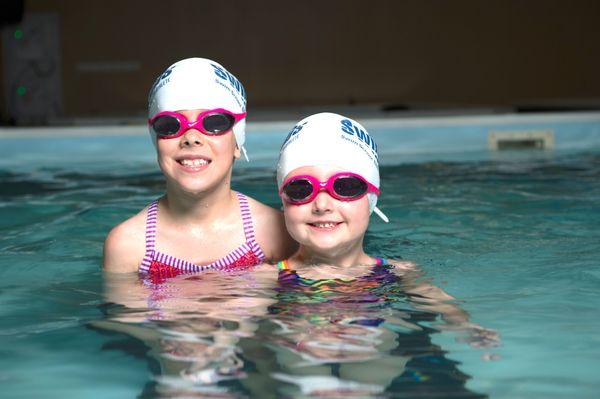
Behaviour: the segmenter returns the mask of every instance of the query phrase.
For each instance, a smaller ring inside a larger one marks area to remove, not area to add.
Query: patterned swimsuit
[[[386,305],[386,291],[390,286],[398,284],[400,278],[393,272],[394,267],[387,259],[375,257],[376,261],[367,274],[352,278],[335,278],[315,279],[303,277],[290,267],[289,263],[285,260],[278,263],[279,271],[277,293],[278,302],[269,308],[270,312],[284,318],[301,319],[306,320],[315,325],[344,324],[358,324],[367,326],[376,326],[385,321],[374,309]]]
[[[239,201],[241,214],[246,241],[225,256],[207,265],[197,265],[185,260],[163,253],[156,249],[156,235],[157,221],[158,199],[151,203],[147,213],[145,236],[146,248],[145,255],[139,267],[139,272],[154,283],[160,283],[166,279],[182,274],[195,273],[210,269],[221,270],[238,270],[261,264],[265,259],[265,255],[256,240],[249,206],[247,198],[242,193],[236,193]]]
[[[279,278],[279,282],[291,282],[306,286],[318,287],[319,286],[334,283],[345,283],[357,281],[364,281],[372,282],[377,279],[373,279],[373,274],[366,276],[356,278],[342,279],[311,279],[300,276],[295,270],[291,269],[287,260],[278,262]],[[380,272],[375,276],[380,277],[381,274],[386,276],[390,275],[389,270],[393,268],[385,258],[375,257],[376,263],[373,267],[373,271]]]

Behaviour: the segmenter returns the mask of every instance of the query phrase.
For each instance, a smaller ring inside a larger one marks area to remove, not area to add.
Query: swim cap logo
[[[304,123],[295,125],[293,129],[289,132],[284,141],[281,148],[285,147],[289,140],[294,136],[299,133],[302,129],[307,123],[308,122],[302,122]]]
[[[158,79],[159,81],[164,79],[168,77],[171,74],[174,67],[169,67],[164,73],[160,75]]]
[[[366,132],[355,125],[351,121],[347,119],[343,119],[341,122],[341,130],[345,133],[349,135],[356,135],[357,138],[371,148],[374,152],[376,157],[378,157],[378,152],[377,145],[372,137]]]
[[[166,84],[166,83],[165,79],[169,77],[171,74],[174,68],[174,66],[172,66],[169,68],[160,75],[157,78],[154,83],[150,91],[149,99],[149,103],[151,102],[154,96],[159,89]]]
[[[211,63],[210,65],[213,67],[216,76],[223,80],[228,81],[233,88],[240,94],[245,102],[246,96],[245,90],[241,82],[225,69],[217,65]]]

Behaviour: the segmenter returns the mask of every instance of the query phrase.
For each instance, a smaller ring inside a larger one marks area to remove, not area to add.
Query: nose
[[[314,199],[312,203],[312,207],[313,213],[318,214],[323,214],[328,213],[332,211],[332,203],[333,199],[326,190],[321,190]]]
[[[181,137],[180,145],[183,147],[191,147],[200,146],[204,145],[204,141],[205,139],[204,135],[197,130],[190,127]]]

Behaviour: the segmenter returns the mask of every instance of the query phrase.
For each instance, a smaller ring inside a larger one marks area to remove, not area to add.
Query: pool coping
[[[369,128],[404,128],[462,126],[531,124],[535,123],[600,122],[600,111],[578,111],[576,112],[547,112],[533,114],[511,113],[497,114],[422,116],[399,117],[395,115],[368,115],[354,118]],[[143,135],[148,134],[145,124],[141,121],[116,124],[112,123],[103,124],[99,122],[93,125],[80,124],[76,125],[61,125],[26,127],[0,127],[0,139],[62,137],[111,136],[120,136]],[[253,133],[280,133],[289,130],[297,120],[288,120],[266,121],[247,121],[247,131]]]

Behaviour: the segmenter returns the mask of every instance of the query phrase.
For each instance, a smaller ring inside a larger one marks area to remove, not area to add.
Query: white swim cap
[[[277,182],[279,190],[287,175],[292,171],[302,166],[332,166],[360,175],[377,188],[380,186],[377,145],[365,128],[356,121],[334,113],[319,113],[308,117],[300,121],[288,134],[281,148],[277,168]],[[375,211],[386,223],[390,220],[376,207],[378,197],[373,193],[368,193],[368,198],[371,212]]]
[[[150,118],[162,111],[172,111],[192,109],[210,109],[223,108],[235,113],[241,113],[246,111],[246,96],[244,87],[238,79],[217,62],[202,58],[189,58],[177,62],[165,70],[155,81],[150,91],[148,101],[148,112]],[[245,119],[241,119],[233,128],[236,142],[247,161],[248,159],[244,146],[245,140]],[[156,145],[156,135],[150,126],[150,134],[154,144]]]

